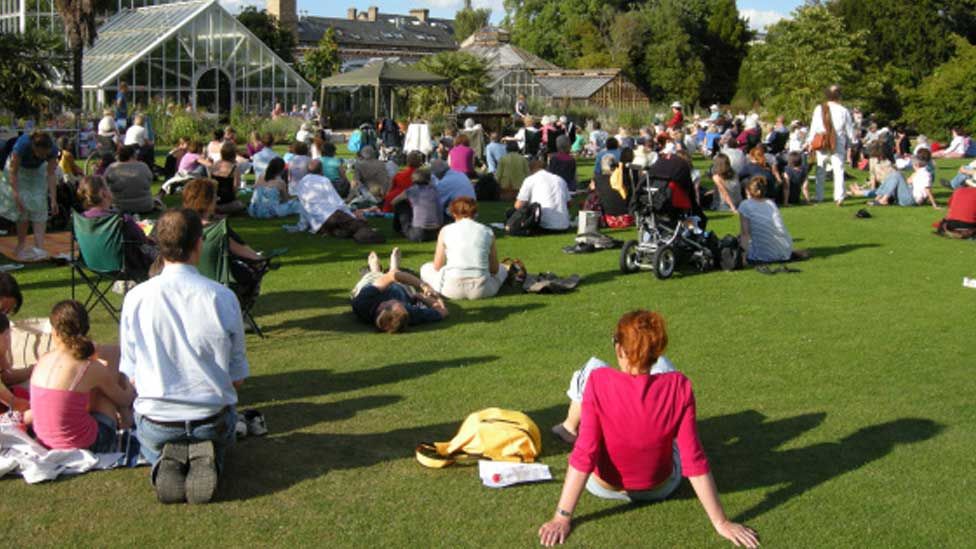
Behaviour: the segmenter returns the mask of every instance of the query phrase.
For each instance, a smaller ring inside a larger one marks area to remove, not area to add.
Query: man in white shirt
[[[545,170],[545,162],[540,159],[533,159],[530,163],[530,176],[525,179],[520,189],[514,206],[516,211],[533,204],[538,204],[541,210],[540,228],[545,231],[560,232],[567,230],[570,226],[568,207],[570,199],[567,183],[560,177]]]
[[[120,369],[137,388],[138,396],[135,401],[136,422],[142,455],[153,465],[152,478],[159,500],[164,503],[206,503],[214,496],[227,447],[235,441],[237,390],[250,372],[245,350],[243,321],[237,298],[231,290],[201,275],[196,269],[203,246],[202,222],[196,212],[185,209],[172,209],[161,215],[156,226],[156,237],[164,267],[160,275],[130,290],[124,302],[119,331],[121,351]]]
[[[360,213],[350,210],[329,179],[324,176],[321,160],[315,159],[308,163],[308,173],[300,181],[289,183],[289,194],[297,197],[302,205],[301,224],[311,233],[343,238],[351,238],[360,243],[376,244],[385,242],[385,237],[370,226],[360,217]]]
[[[834,85],[826,90],[826,98],[835,141],[833,150],[826,150],[816,151],[816,202],[823,200],[827,164],[830,164],[834,181],[833,200],[838,206],[842,205],[846,192],[844,183],[845,175],[844,169],[847,150],[854,138],[854,129],[852,117],[848,109],[839,103],[841,94],[839,86]],[[822,113],[822,105],[818,105],[814,110],[809,132],[807,138],[807,146],[811,145],[814,136],[826,132]]]
[[[147,130],[144,125],[146,120],[142,114],[136,114],[133,119],[133,124],[126,130],[123,143],[124,146],[134,146],[136,153],[136,157],[147,165],[153,171],[155,158],[154,147],[154,142],[149,138]]]

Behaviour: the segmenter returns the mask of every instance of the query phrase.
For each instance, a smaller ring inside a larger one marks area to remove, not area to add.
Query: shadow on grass
[[[487,355],[461,358],[455,360],[423,361],[392,364],[372,369],[335,373],[327,369],[301,370],[270,374],[249,378],[241,390],[241,403],[257,403],[275,400],[286,400],[320,396],[392,384],[429,375],[444,369],[477,365],[498,360],[498,356]]]
[[[322,289],[320,290],[291,290],[262,294],[258,299],[255,308],[255,315],[267,315],[304,309],[319,308],[330,308],[349,304],[349,292],[337,289]]]
[[[751,410],[699,421],[699,432],[709,458],[720,493],[770,487],[762,501],[750,508],[735,514],[732,521],[747,522],[828,481],[859,469],[887,455],[898,445],[922,442],[938,435],[945,427],[929,419],[904,418],[862,428],[837,441],[779,451],[780,446],[821,424],[826,417],[825,413],[814,413],[768,422],[763,414]],[[578,524],[629,511],[641,506],[628,504],[616,506],[576,518]],[[695,498],[689,483],[682,483],[674,498]]]
[[[331,471],[373,466],[382,462],[412,458],[417,443],[450,440],[456,433],[463,418],[454,421],[423,426],[398,429],[380,433],[354,434],[331,434],[295,433],[252,441],[246,440],[230,453],[227,464],[228,477],[233,479],[221,492],[221,500],[243,500],[273,494],[305,481],[322,477]],[[310,404],[302,411],[309,417],[325,417],[334,414],[326,409],[332,406],[342,406],[343,403],[331,404]],[[565,412],[565,406],[560,405],[527,413],[535,420],[539,417],[555,417]],[[351,414],[383,403],[379,401],[395,397],[377,397],[376,401],[362,399],[352,404]]]
[[[283,403],[259,407],[262,413],[273,432],[289,432],[299,430],[316,424],[350,419],[363,411],[380,408],[398,403],[404,399],[400,395],[375,395],[348,399],[327,404],[320,404],[305,402],[295,402]]]
[[[818,258],[822,258],[836,255],[840,255],[856,251],[861,249],[881,247],[881,244],[873,243],[869,243],[867,244],[851,244],[836,246],[830,246],[814,247],[806,249],[810,252],[811,259]]]

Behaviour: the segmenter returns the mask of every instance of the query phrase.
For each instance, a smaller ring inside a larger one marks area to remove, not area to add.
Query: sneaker
[[[952,188],[951,184],[949,180],[943,178],[939,180],[940,185],[946,188],[951,190]]]
[[[247,420],[243,416],[239,416],[236,423],[235,428],[235,434],[237,439],[245,438],[248,434],[249,429]]]
[[[248,410],[243,413],[247,426],[247,433],[252,436],[262,436],[267,435],[268,431],[264,417],[258,410]]]
[[[185,488],[186,502],[193,504],[199,504],[211,502],[217,489],[218,479],[215,460],[215,453],[213,442],[209,440],[191,443],[188,449],[188,456],[189,470],[186,476]]]
[[[185,501],[188,457],[188,445],[184,443],[169,443],[164,445],[160,460],[156,468],[153,480],[158,500],[163,504],[179,503]]]
[[[35,248],[27,248],[22,250],[16,254],[16,260],[24,262],[32,262],[38,259],[33,251]]]
[[[40,260],[48,258],[51,255],[47,251],[41,248],[36,247],[32,247],[31,250],[33,252],[35,259]]]

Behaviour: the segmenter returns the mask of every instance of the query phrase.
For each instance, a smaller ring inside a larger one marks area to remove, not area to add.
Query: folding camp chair
[[[263,333],[253,316],[252,310],[260,293],[260,285],[264,275],[270,268],[270,258],[262,264],[247,263],[254,277],[250,284],[245,284],[235,279],[232,264],[236,260],[230,255],[229,235],[226,218],[204,227],[204,241],[198,268],[201,274],[230,288],[238,298],[243,318],[255,333],[263,338]]]
[[[123,220],[120,215],[107,216],[90,219],[72,211],[72,230],[73,236],[71,244],[72,290],[72,300],[76,295],[77,278],[85,282],[90,290],[89,296],[83,303],[89,313],[99,304],[103,305],[117,323],[122,306],[116,307],[108,297],[116,281],[122,281],[125,288],[123,294],[128,291],[129,282],[141,282],[145,280],[145,273],[135,273],[127,271],[124,251]],[[78,254],[75,254],[75,243],[78,247]]]

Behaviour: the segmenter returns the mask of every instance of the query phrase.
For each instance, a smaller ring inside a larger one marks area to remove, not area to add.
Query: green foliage
[[[699,98],[701,87],[705,80],[705,66],[701,58],[697,53],[679,0],[664,0],[654,8],[650,3],[637,13],[643,24],[641,62],[634,70],[639,82],[652,99],[677,99],[687,104],[696,104]]]
[[[299,69],[306,80],[316,87],[320,84],[322,80],[331,76],[339,71],[340,62],[338,53],[339,49],[333,28],[329,28],[324,33],[316,48],[306,53]]]
[[[748,44],[752,37],[752,33],[744,19],[740,17],[734,0],[712,0],[712,9],[707,21],[707,30],[704,42],[705,54],[702,58],[704,64],[705,80],[703,84],[700,99],[703,104],[726,103],[735,93],[740,67],[748,51]]]
[[[4,52],[0,70],[0,109],[10,110],[16,117],[33,117],[45,112],[50,112],[57,104],[69,101],[71,97],[66,93],[54,88],[51,83],[60,81],[59,75],[68,72],[69,64],[65,55],[62,38],[41,30],[28,30],[26,34],[12,33],[0,33],[0,51]]]
[[[412,116],[430,116],[437,113],[444,114],[449,113],[455,106],[480,104],[487,92],[487,65],[485,61],[468,53],[467,52],[444,52],[424,58],[414,65],[419,70],[450,78],[450,83],[446,88],[437,86],[410,88],[409,93],[410,99],[410,108]]]
[[[973,74],[976,63],[976,47],[957,35],[953,38],[956,54],[950,60],[938,67],[914,89],[908,88],[903,89],[906,99],[904,120],[921,132],[944,139],[948,137],[950,128],[961,128],[971,133],[976,133],[976,79]]]
[[[843,19],[847,28],[852,31],[862,31],[866,32],[865,50],[870,63],[879,65],[890,64],[910,72],[914,83],[932,72],[934,68],[944,62],[952,55],[954,46],[951,35],[956,32],[976,38],[976,20],[973,13],[976,8],[976,0],[834,0],[829,6],[831,11]]]
[[[296,40],[294,34],[281,26],[279,21],[265,10],[259,10],[253,6],[245,6],[237,16],[239,21],[286,62],[294,62],[294,50],[296,46]]]
[[[456,41],[460,43],[479,30],[489,24],[491,15],[491,10],[486,8],[473,9],[471,5],[470,0],[468,0],[463,8],[456,13],[454,21],[454,32]]]
[[[808,5],[795,10],[792,20],[784,20],[768,28],[766,43],[754,45],[743,63],[739,78],[740,94],[735,100],[740,103],[759,102],[767,111],[793,118],[806,118],[817,103],[824,101],[824,90],[834,83],[848,90],[858,81],[859,73],[854,69],[863,62],[864,33],[847,30],[842,19],[820,5]]]

